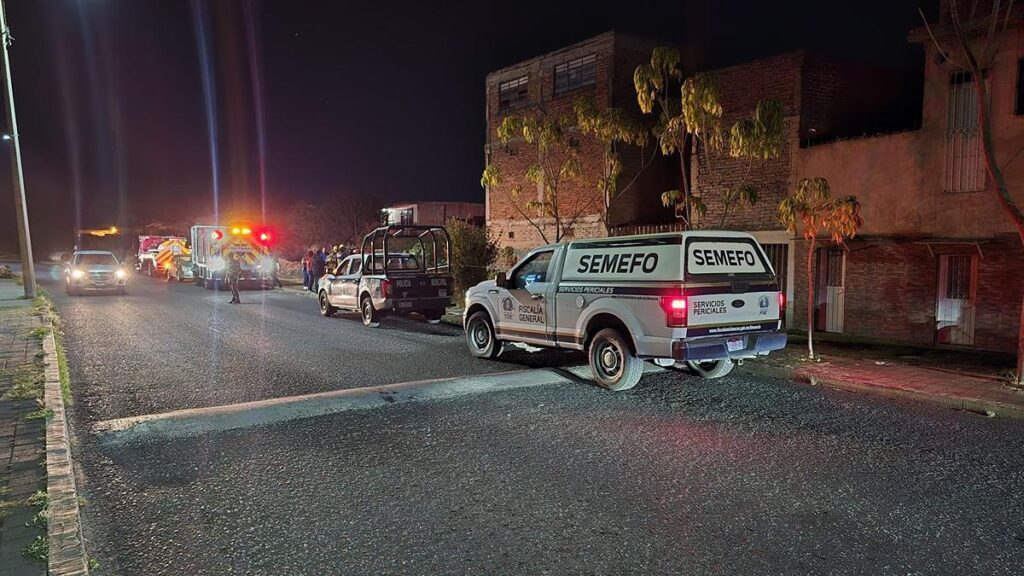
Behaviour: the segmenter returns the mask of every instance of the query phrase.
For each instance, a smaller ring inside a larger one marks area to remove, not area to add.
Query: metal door
[[[939,262],[936,307],[936,341],[941,344],[970,346],[974,345],[975,309],[977,269],[977,257],[973,255],[939,255]]]
[[[788,276],[789,258],[788,244],[780,243],[774,244],[763,244],[761,245],[768,256],[777,278],[780,290],[785,294],[786,303],[792,302],[792,295],[789,290]],[[784,325],[787,319],[783,318]]]
[[[844,300],[845,268],[845,251],[841,248],[819,248],[817,261],[816,314],[816,329],[828,332],[839,333],[843,332],[844,326],[845,304]]]

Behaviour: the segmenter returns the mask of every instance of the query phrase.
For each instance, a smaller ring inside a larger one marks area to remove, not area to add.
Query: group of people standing
[[[303,274],[303,283],[305,288],[312,292],[317,292],[317,280],[326,273],[327,261],[327,250],[322,247],[315,250],[309,250],[303,258],[301,262]]]

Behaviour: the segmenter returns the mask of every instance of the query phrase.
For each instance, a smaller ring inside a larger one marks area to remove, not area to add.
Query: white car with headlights
[[[122,294],[126,292],[128,273],[125,267],[119,262],[114,254],[108,251],[83,250],[74,252],[65,269],[66,292],[73,296],[86,292],[111,291]]]
[[[477,357],[494,358],[501,354],[503,343],[510,342],[586,351],[595,381],[606,389],[619,390],[629,389],[640,380],[643,359],[665,367],[686,368],[708,379],[726,376],[736,362],[765,355],[786,345],[786,335],[781,329],[785,300],[767,255],[751,235],[738,232],[702,231],[582,240],[540,247],[525,256],[511,271],[467,290],[464,324],[470,351]]]

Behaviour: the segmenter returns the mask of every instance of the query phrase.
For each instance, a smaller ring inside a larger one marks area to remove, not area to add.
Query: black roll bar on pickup
[[[361,246],[361,254],[370,256],[364,264],[364,273],[374,274],[386,272],[390,238],[415,238],[418,242],[425,257],[428,253],[433,256],[432,266],[428,267],[425,258],[422,264],[424,272],[437,273],[450,271],[451,249],[451,239],[446,229],[442,226],[416,225],[388,225],[377,228],[364,236]],[[380,239],[382,257],[380,262],[383,269],[378,270],[376,254],[376,243]],[[439,240],[443,241],[443,249],[444,263],[442,266],[438,257],[438,246]],[[429,238],[431,250],[428,252],[425,238]]]

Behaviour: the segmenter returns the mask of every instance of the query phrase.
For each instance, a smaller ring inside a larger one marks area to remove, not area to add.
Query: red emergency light
[[[220,240],[223,236],[223,232],[219,230],[214,230],[211,234],[212,239],[215,240]]]

